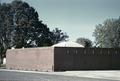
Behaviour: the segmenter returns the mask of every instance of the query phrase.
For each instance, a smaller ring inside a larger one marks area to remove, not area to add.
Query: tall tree
[[[11,3],[6,4],[6,3],[0,5],[0,57],[2,60],[5,56],[5,53],[8,48],[12,48],[12,47],[16,48],[29,47],[36,47],[52,45],[51,38],[50,39],[51,33],[48,27],[46,26],[48,25],[43,24],[38,18],[38,14],[33,7],[29,6],[29,4],[25,2],[23,2],[20,0],[15,0]],[[1,62],[2,64],[2,61]]]
[[[79,38],[75,41],[78,43],[84,46],[85,47],[92,47],[92,41],[90,39],[81,37],[82,38]]]
[[[33,7],[29,6],[29,4],[25,2],[23,2],[20,0],[16,0],[12,2],[11,5],[11,9],[10,11],[12,12],[10,12],[12,20],[12,25],[11,30],[12,28],[11,35],[11,47],[19,48],[24,47],[33,47],[42,46],[46,46],[51,44],[50,40],[48,40],[50,32],[49,27],[48,29],[47,25],[45,25],[41,22],[43,21],[39,21],[38,16],[38,14]]]
[[[7,49],[9,47],[9,43],[8,45],[9,41],[10,33],[10,28],[11,24],[10,21],[11,21],[9,13],[10,11],[10,5],[8,4],[4,4],[0,5],[0,54],[1,64],[3,61],[4,56],[5,58],[5,53]]]
[[[119,48],[120,46],[120,18],[116,19],[109,19],[105,20],[103,24],[101,24],[97,25],[95,30],[93,34],[93,35],[95,38],[95,42],[96,46],[104,48]]]
[[[39,20],[38,14],[36,10],[27,3],[20,0],[15,0],[10,3],[6,4],[1,4],[0,7],[0,57],[3,58],[5,57],[5,53],[8,48],[20,48],[25,47],[25,48],[29,47],[33,47],[50,46],[54,44],[54,43],[58,43],[60,41],[65,40],[69,37],[67,35],[57,28],[55,30],[51,31],[49,29],[47,26],[48,25],[43,24],[41,20]]]
[[[35,36],[35,31],[34,29],[36,28],[36,24],[38,21],[38,15],[34,8],[29,6],[26,2],[22,2],[21,0],[16,0],[12,2],[11,5],[12,22],[13,24],[12,29],[13,29],[11,33],[12,33],[13,36],[10,37],[12,37],[11,41],[12,43],[11,47],[19,48],[29,46],[33,45],[31,43],[33,42],[29,42],[29,45],[28,44],[28,40],[31,41],[35,41],[33,40],[33,36]],[[31,40],[30,39],[31,37]]]

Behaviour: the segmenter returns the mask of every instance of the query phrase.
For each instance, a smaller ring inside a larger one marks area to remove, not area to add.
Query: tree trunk
[[[1,54],[0,57],[0,65],[3,64],[3,58]]]

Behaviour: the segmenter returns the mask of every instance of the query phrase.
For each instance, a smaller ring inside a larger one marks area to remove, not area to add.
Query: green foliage
[[[97,25],[95,30],[93,34],[93,35],[95,38],[95,43],[97,47],[108,48],[119,48],[120,46],[120,18],[116,19],[107,19],[106,22],[105,20],[103,24],[101,24]]]
[[[24,47],[26,48],[31,47],[35,47],[50,46],[60,41],[65,40],[66,37],[67,39],[67,35],[62,32],[58,29],[54,29],[56,30],[51,32],[47,26],[48,25],[43,24],[42,21],[39,20],[39,17],[37,11],[27,3],[20,0],[15,0],[12,2],[7,4],[5,3],[0,5],[0,57],[3,58],[5,57],[5,53],[8,48],[20,48]]]
[[[11,25],[10,20],[11,22],[9,13],[10,11],[10,5],[6,4],[2,4],[1,6],[0,4],[0,59],[2,64],[2,60],[5,56],[6,51],[9,46],[8,41],[9,43],[10,30],[11,32],[10,27]]]
[[[60,42],[61,41],[67,41],[69,36],[65,33],[63,32],[61,32],[63,31],[57,28],[55,28],[52,32],[52,43],[55,44]]]
[[[1,16],[0,17],[2,17],[1,19],[2,23],[1,21],[0,25],[1,23],[0,28],[2,29],[1,31],[2,33],[0,37],[3,38],[2,43],[5,42],[6,48],[13,48],[11,47],[17,48],[28,47],[32,47],[45,46],[43,45],[47,46],[52,44],[52,43],[49,38],[51,37],[49,37],[51,33],[52,32],[50,32],[48,27],[41,22],[43,21],[39,21],[38,16],[38,14],[33,7],[29,6],[30,5],[25,2],[20,1],[22,0],[16,0],[11,3],[9,4],[4,4],[0,7],[2,12],[3,13],[0,13]]]
[[[84,46],[85,47],[92,47],[92,41],[90,39],[86,38],[79,38],[75,41],[78,43]]]

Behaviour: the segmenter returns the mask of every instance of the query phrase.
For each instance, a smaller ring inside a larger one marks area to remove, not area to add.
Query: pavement
[[[90,71],[92,70],[86,71],[70,71],[56,72],[45,72],[31,71],[27,71],[13,70],[0,69],[0,73],[1,71],[14,72],[29,73],[43,74],[56,75],[68,76],[75,77],[82,77],[87,78],[100,79],[113,80],[113,81],[116,80],[120,81],[120,70],[98,70],[94,71],[96,70]]]

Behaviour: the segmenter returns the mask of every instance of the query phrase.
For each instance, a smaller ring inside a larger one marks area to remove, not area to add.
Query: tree
[[[64,41],[68,40],[69,37],[66,33],[62,32],[63,31],[57,28],[55,28],[52,32],[52,43],[55,44],[61,42],[59,41]]]
[[[52,44],[52,43],[49,39],[49,34],[51,34],[51,33],[48,27],[41,22],[43,21],[39,21],[38,16],[38,14],[33,7],[29,6],[29,4],[25,2],[23,2],[20,0],[16,0],[12,2],[9,7],[11,9],[8,9],[9,13],[7,15],[8,17],[6,18],[10,20],[7,21],[9,22],[5,24],[10,26],[8,26],[6,27],[10,29],[7,30],[11,32],[7,33],[9,34],[9,36],[7,40],[9,41],[7,45],[10,48],[14,47],[15,48],[30,47],[47,46]],[[6,9],[2,9],[5,10],[6,12]],[[5,27],[4,25],[3,27]],[[6,20],[5,21],[6,23]]]
[[[12,21],[10,19],[10,15],[8,15],[10,11],[10,5],[8,4],[3,4],[1,5],[0,6],[0,57],[1,63],[0,64],[3,63],[3,59],[5,56],[6,51],[9,45],[8,43],[9,41],[10,31],[10,27],[11,23],[8,22]]]
[[[0,57],[2,60],[5,56],[6,50],[9,48],[19,48],[26,47],[24,48],[32,47],[36,47],[49,46],[53,45],[53,44],[66,39],[67,37],[67,35],[60,30],[58,29],[53,30],[55,31],[50,31],[46,24],[42,23],[42,22],[39,18],[37,11],[27,3],[20,0],[15,0],[10,3],[6,4],[6,3],[0,5]]]
[[[93,35],[95,38],[95,43],[97,47],[108,48],[119,48],[120,46],[120,18],[116,19],[109,19],[105,20],[103,24],[101,24],[97,25],[95,31],[94,31]]]
[[[81,38],[83,37],[79,38],[75,41],[78,43],[84,46],[85,47],[92,47],[92,41],[87,38]]]
[[[6,4],[6,3],[0,5],[0,58],[3,59],[5,56],[6,51],[8,48],[12,48],[12,47],[16,48],[29,47],[36,47],[52,45],[52,43],[50,39],[51,33],[48,27],[46,26],[48,25],[43,24],[38,18],[38,14],[33,7],[29,6],[30,5],[25,2],[20,1],[22,0],[15,0],[11,3]],[[2,64],[2,60],[1,61]]]

